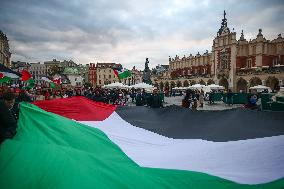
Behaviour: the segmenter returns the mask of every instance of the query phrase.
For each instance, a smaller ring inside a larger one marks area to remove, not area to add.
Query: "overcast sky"
[[[77,63],[86,64],[92,62],[113,62],[120,63],[127,68],[135,66],[140,69],[144,68],[145,57],[148,57],[150,62],[149,66],[153,67],[159,64],[168,64],[168,57],[177,55],[181,57],[190,53],[194,55],[198,52],[203,53],[207,50],[211,51],[212,41],[220,27],[223,13],[226,9],[229,29],[236,31],[238,39],[243,28],[246,39],[252,39],[256,37],[259,28],[263,28],[263,34],[266,39],[273,40],[280,32],[284,37],[284,1],[266,0],[161,0],[115,0],[111,1],[103,0],[60,0],[0,0],[0,28],[9,38],[13,61],[41,62],[55,58],[61,60],[73,60]]]

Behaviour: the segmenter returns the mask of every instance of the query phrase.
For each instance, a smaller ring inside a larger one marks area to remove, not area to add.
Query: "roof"
[[[76,75],[74,74],[79,74],[78,69],[76,68],[65,68],[63,72],[63,74],[69,75],[73,74]]]

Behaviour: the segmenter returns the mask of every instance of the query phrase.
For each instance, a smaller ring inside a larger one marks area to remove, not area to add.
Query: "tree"
[[[50,66],[48,74],[50,75],[48,76],[53,76],[60,73],[60,69],[59,66],[55,65],[51,65],[53,66]]]
[[[89,88],[93,86],[92,85],[90,82],[86,82],[84,85],[85,88]]]

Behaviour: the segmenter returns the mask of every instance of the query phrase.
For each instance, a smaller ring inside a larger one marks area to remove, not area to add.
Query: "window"
[[[111,79],[111,75],[109,75],[109,79]]]
[[[256,46],[254,44],[253,48],[253,52],[251,53],[256,54]]]
[[[105,80],[106,77],[105,74],[104,76],[103,74]]]
[[[247,61],[247,68],[251,68],[252,66],[252,61],[253,60],[249,59]]]

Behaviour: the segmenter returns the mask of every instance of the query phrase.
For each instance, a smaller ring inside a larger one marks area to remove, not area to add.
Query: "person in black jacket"
[[[17,122],[13,112],[12,111],[15,101],[15,94],[10,91],[3,93],[3,100],[0,100],[0,143],[1,144],[5,139],[10,138],[11,138],[16,134]]]
[[[137,93],[135,97],[136,106],[144,106],[145,104],[145,100],[146,100],[144,95],[141,91],[141,89],[139,89],[138,88]]]
[[[157,89],[155,89],[154,88],[153,93],[149,98],[149,106],[152,108],[158,108],[163,107],[162,99],[161,98],[159,94],[158,93]]]
[[[190,108],[192,101],[192,95],[190,90],[188,90],[187,89],[186,94],[183,100],[182,101],[182,107],[186,108]]]

